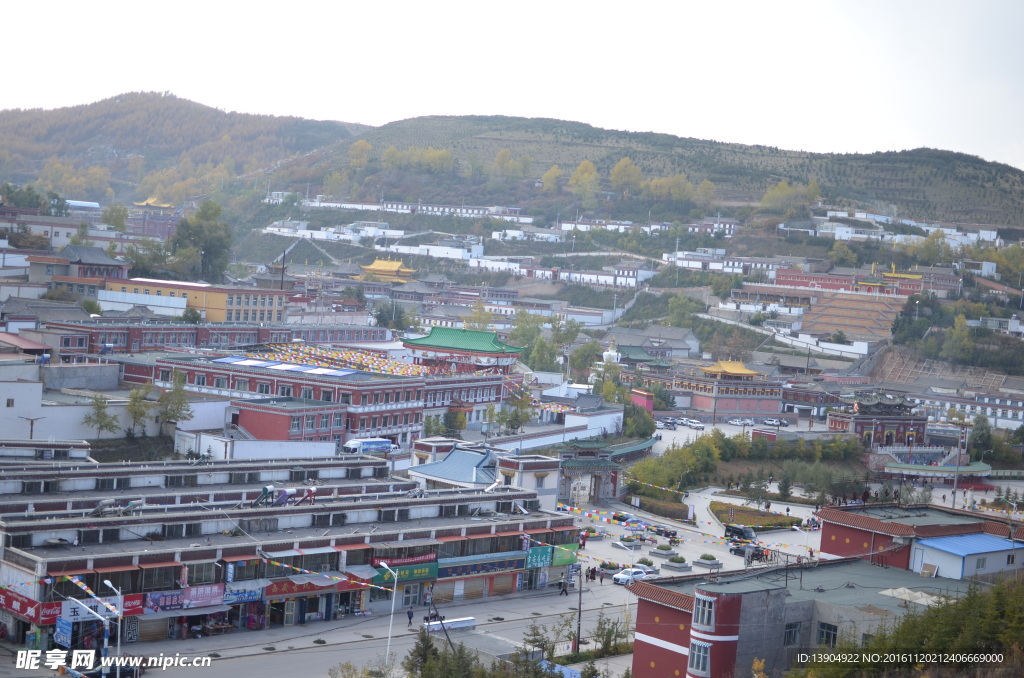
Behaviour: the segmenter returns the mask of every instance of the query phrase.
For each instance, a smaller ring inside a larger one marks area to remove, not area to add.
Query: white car
[[[704,430],[704,425],[702,422],[695,420],[689,420],[688,425],[691,429],[698,430]]]
[[[665,425],[663,421],[659,420],[657,421],[656,422],[656,429],[664,429]]]
[[[742,419],[743,425],[750,426],[755,426],[756,424],[755,420],[751,418]]]
[[[654,574],[654,571],[647,571],[651,568],[639,567],[633,567],[624,569],[611,577],[614,584],[625,585],[642,580]]]
[[[746,425],[745,420],[737,418],[733,418],[735,419],[731,419],[727,422],[731,425],[738,426],[742,426]]]

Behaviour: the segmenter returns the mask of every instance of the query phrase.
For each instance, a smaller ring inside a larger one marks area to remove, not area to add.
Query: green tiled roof
[[[623,360],[631,360],[643,362],[653,361],[655,358],[646,352],[642,347],[638,346],[623,345],[616,348]]]
[[[404,339],[403,343],[409,345],[429,348],[471,351],[489,353],[506,353],[515,354],[521,352],[525,349],[505,344],[498,339],[495,332],[461,329],[432,327],[427,336],[416,339]]]

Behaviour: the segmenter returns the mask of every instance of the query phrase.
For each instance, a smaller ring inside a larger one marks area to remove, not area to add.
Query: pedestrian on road
[[[410,606],[410,607],[407,612],[408,620],[408,627],[406,628],[411,628],[413,621],[414,615],[414,611],[413,606]]]
[[[568,596],[567,582],[563,574],[561,578],[559,583],[560,591],[559,595],[564,595]]]
[[[790,507],[787,507],[786,509],[786,513],[787,517],[790,516]]]
[[[602,569],[600,569],[599,576],[601,585],[603,585],[604,580],[605,576],[605,571],[602,567]]]

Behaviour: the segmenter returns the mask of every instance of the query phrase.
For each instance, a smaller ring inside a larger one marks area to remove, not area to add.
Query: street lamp
[[[384,562],[382,561],[378,563],[392,575],[393,579],[392,596],[391,615],[389,621],[389,627],[386,654],[386,660],[390,669],[391,661],[391,650],[392,632],[395,609],[395,604],[397,596],[397,588],[398,574]]]
[[[121,655],[121,641],[122,631],[123,609],[123,593],[111,583],[110,580],[104,580],[103,583],[118,595],[118,633],[116,647],[117,656],[120,660]],[[116,676],[120,678],[121,670],[121,664],[119,660],[117,665]]]
[[[994,451],[991,449],[982,452],[980,458],[979,462],[983,463],[985,454],[986,454]]]
[[[97,618],[103,623],[104,633],[104,640],[102,658],[107,659],[109,655],[109,619],[99,614],[76,598],[66,598],[80,606],[86,611]],[[101,672],[104,678],[109,675],[109,666],[106,662],[102,662]]]

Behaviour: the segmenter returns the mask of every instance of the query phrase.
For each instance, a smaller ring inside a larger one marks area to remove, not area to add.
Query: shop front
[[[578,562],[579,543],[575,540],[579,528],[573,527],[554,534],[555,543],[552,554],[552,560],[547,572],[547,582],[557,581],[563,576],[570,579],[569,566]],[[565,543],[558,544],[558,540]]]
[[[523,579],[523,588],[528,590],[545,589],[548,585],[548,570],[552,562],[554,547],[550,546],[532,546],[527,553],[526,564]]]
[[[398,597],[394,604],[404,607],[426,605],[430,599],[438,571],[438,565],[436,561],[436,552],[417,557],[374,560],[378,574],[370,582],[379,588],[370,588],[370,602],[390,601],[392,587],[396,592]],[[380,566],[381,560],[397,573],[397,585],[390,572]],[[396,561],[403,560],[417,560],[426,558],[430,559],[422,562],[401,563]]]
[[[519,551],[499,554],[493,554],[486,560],[481,560],[479,556],[448,558],[439,561],[438,567],[437,582],[434,588],[434,595],[437,602],[461,599],[467,600],[509,594],[521,588],[523,572],[526,564],[526,554]]]
[[[122,645],[134,643],[139,640],[138,634],[139,618],[143,611],[143,594],[126,594],[122,599],[116,596],[107,596],[98,598],[88,597],[77,599],[78,603],[69,600],[59,601],[55,616],[51,617],[44,613],[41,617],[40,624],[44,626],[54,625],[54,631],[52,637],[54,646],[70,649],[96,649],[102,646],[104,633],[103,624],[95,615],[117,622],[117,614],[106,605],[122,610],[122,620],[120,624],[110,623],[109,639],[112,645],[117,643],[119,631],[123,634],[121,641]],[[82,604],[94,613],[92,614],[82,608]]]
[[[144,594],[143,606],[144,612],[139,619],[139,639],[143,641],[171,638],[197,638],[227,632],[230,627],[228,613],[231,608],[224,603],[224,583],[187,587],[182,589],[152,592]]]
[[[261,630],[267,627],[266,607],[263,597],[264,589],[272,583],[269,579],[258,577],[261,560],[253,553],[252,555],[226,556],[222,559],[225,581],[224,604],[230,607],[228,617],[229,621],[234,627],[252,630]]]
[[[0,640],[30,649],[46,650],[49,642],[49,629],[60,615],[61,602],[38,602],[8,587],[0,590]]]

